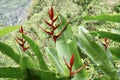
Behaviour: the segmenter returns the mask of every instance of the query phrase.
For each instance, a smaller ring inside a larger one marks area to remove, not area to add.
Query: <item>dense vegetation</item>
[[[28,18],[22,25],[10,26],[0,29],[0,52],[1,50],[0,57],[0,77],[1,79],[34,80],[90,80],[120,80],[120,52],[119,53],[120,47],[120,30],[119,26],[120,22],[120,17],[119,13],[120,11],[119,0],[114,0],[114,3],[109,0],[102,1],[98,0],[69,0],[65,2],[64,0],[49,0],[51,1],[45,0],[33,0],[32,4],[32,8],[29,8],[28,13]]]

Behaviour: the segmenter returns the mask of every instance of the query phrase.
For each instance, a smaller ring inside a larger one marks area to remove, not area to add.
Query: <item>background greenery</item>
[[[47,12],[51,5],[54,5],[55,10],[57,13],[56,15],[60,13],[61,14],[65,16],[68,19],[72,17],[74,17],[74,18],[71,22],[73,33],[74,31],[76,35],[77,33],[78,26],[82,26],[88,29],[89,31],[96,30],[110,31],[111,29],[115,29],[119,27],[120,23],[107,22],[101,21],[85,21],[83,17],[87,15],[92,15],[109,14],[119,14],[114,9],[114,8],[117,4],[118,6],[120,2],[119,0],[48,0],[33,0],[31,4],[31,7],[28,8],[27,15],[28,13],[27,19],[22,21],[23,22],[16,25],[21,25],[21,23],[28,32],[28,35],[32,36],[32,37],[37,43],[41,45],[41,49],[45,46],[50,46],[54,47],[53,43],[48,35],[47,37],[46,34],[42,31],[36,26],[36,22],[38,22],[42,25],[44,26],[45,25],[42,19],[44,17],[46,20],[47,18]],[[18,31],[17,30],[3,37],[0,37],[0,40],[9,44],[10,45],[16,50],[19,49],[14,45],[18,45],[15,42],[14,38],[16,35],[16,34]],[[7,67],[14,66],[19,66],[9,58],[8,57],[1,54],[0,55],[0,67],[7,66]],[[111,46],[120,46],[120,44],[116,42],[114,42],[109,45]],[[116,60],[118,68],[119,70],[120,66],[120,62],[117,60]],[[9,5],[7,4],[7,6],[13,6],[14,4]],[[7,18],[4,22],[8,23],[7,22],[8,19]],[[11,25],[15,25],[16,22],[12,22],[15,24],[9,24]],[[2,12],[6,13],[4,12],[1,8],[1,12]],[[96,77],[99,77],[97,76],[99,75],[95,74]],[[17,1],[13,1],[12,3],[14,3]],[[14,42],[16,44],[11,44]],[[46,44],[51,43],[48,45]],[[47,57],[45,56],[44,56],[45,58]],[[21,6],[23,7],[22,4]],[[39,35],[39,40],[38,38]],[[7,2],[7,0],[5,1]],[[15,5],[17,5],[16,3]],[[2,17],[1,19],[3,19]],[[3,24],[2,22],[1,24]],[[1,80],[3,80],[2,78]],[[37,33],[39,34],[36,34]],[[44,53],[44,50],[43,51]],[[47,59],[46,60],[47,62]]]

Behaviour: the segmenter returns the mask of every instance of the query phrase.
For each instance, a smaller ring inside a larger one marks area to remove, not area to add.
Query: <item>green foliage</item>
[[[44,70],[48,70],[48,68],[43,58],[42,54],[39,49],[38,45],[32,40],[28,37],[24,35],[23,36],[25,39],[29,44],[31,48],[35,54],[38,60],[39,60],[39,64],[40,68]]]
[[[71,58],[70,57],[72,56],[73,53],[75,56],[75,58],[74,69],[78,69],[79,67],[83,65],[78,52],[76,42],[74,38],[74,36],[70,25],[68,25],[66,31],[65,29],[65,33],[64,31],[62,35],[56,42],[56,47],[58,54],[59,58],[61,61],[62,66],[63,66],[65,71],[67,72],[63,59],[63,55],[66,59],[67,57],[67,60]],[[76,74],[73,79],[73,80],[82,79],[82,80],[86,80],[88,77],[87,76],[87,72],[86,74],[85,70],[80,71],[78,74]],[[59,28],[61,32],[62,28],[64,28],[64,26],[67,22],[65,18],[61,15],[60,14],[60,19],[62,20],[62,24]]]
[[[61,22],[60,26],[56,29],[55,36],[54,34],[54,30],[52,36],[57,39],[54,45],[55,46],[49,46],[53,43],[48,42],[47,47],[40,49],[41,45],[40,45],[30,38],[24,34],[24,30],[21,29],[22,36],[22,40],[21,38],[17,38],[22,44],[18,42],[21,47],[24,47],[24,45],[29,44],[29,49],[25,50],[25,52],[20,50],[21,54],[16,53],[12,48],[14,48],[13,47],[0,41],[0,51],[15,61],[21,67],[9,67],[11,68],[6,67],[0,68],[0,78],[13,78],[23,80],[89,80],[118,80],[119,73],[118,75],[116,69],[116,65],[114,61],[113,55],[119,58],[120,54],[119,53],[120,48],[118,47],[109,47],[105,48],[105,47],[100,40],[95,36],[103,38],[108,38],[111,40],[116,41],[120,44],[120,31],[119,29],[107,32],[108,31],[95,31],[89,32],[85,29],[80,27],[77,36],[74,36],[73,32],[75,32],[74,30],[72,31],[71,27],[73,27],[69,24],[68,26],[67,20],[60,14],[59,15],[59,21]],[[101,14],[103,15],[93,16],[86,16],[84,20],[96,20],[105,21],[120,22],[120,15],[107,15]],[[71,77],[70,75],[69,77],[70,72],[70,70],[66,65],[65,60],[62,58],[65,57],[67,64],[70,59],[70,64],[69,66],[73,65],[71,63],[74,62],[72,71],[73,70],[74,71],[80,68],[84,65],[83,62],[87,60],[89,63],[88,70],[82,70],[76,74]],[[4,28],[0,30],[0,37],[1,37],[13,31],[14,30],[20,28],[17,26],[15,27],[10,27]],[[77,3],[82,5],[88,9],[87,5],[91,2],[97,0],[83,0],[81,1],[77,0],[76,4]],[[45,8],[41,8],[43,4],[35,4],[38,5],[34,11],[33,9],[33,14],[34,12],[36,13],[41,12],[39,11]],[[62,34],[56,38],[56,33],[62,31]],[[78,17],[83,17],[87,14],[83,11],[83,15]],[[98,74],[98,77],[93,78],[95,76],[90,74]],[[51,29],[50,29],[52,34],[52,29],[55,29],[53,25]],[[84,58],[82,58],[82,54],[87,56]],[[36,33],[39,31],[35,31],[34,30],[35,34],[40,35]],[[75,58],[71,57],[74,53]],[[47,56],[47,60],[46,57],[44,60],[44,55]],[[38,40],[40,40],[40,38],[39,38],[34,37]],[[57,22],[54,24],[50,23],[56,26]],[[43,1],[44,0],[38,1],[38,3]],[[71,14],[69,14],[69,19],[71,16]],[[33,22],[37,22],[34,20],[33,18]],[[27,34],[33,34],[28,32]],[[93,71],[94,70],[93,72],[91,71],[91,67]],[[81,50],[78,50],[78,46],[79,48]],[[92,8],[92,5],[89,7]],[[65,28],[66,23],[67,27]],[[32,37],[35,35],[31,35],[33,36],[29,36]],[[49,35],[51,36],[50,32]],[[62,0],[61,1],[58,2],[62,2]],[[32,15],[28,16],[31,17],[31,16]],[[66,28],[65,29],[65,30],[62,29]],[[50,41],[48,40],[47,40],[45,41]],[[38,16],[37,19],[38,21]],[[34,27],[36,26],[35,24]]]
[[[34,78],[32,77],[36,78],[32,75],[36,72],[33,71],[32,73],[32,70],[36,70],[37,68],[34,61],[33,61],[31,57],[26,54],[22,54],[20,61],[20,67],[22,75],[22,78],[25,80],[29,80]]]
[[[119,58],[120,58],[120,47],[109,47],[110,50],[112,54],[113,55]]]
[[[17,63],[19,64],[20,62],[20,55],[13,50],[10,46],[2,42],[0,42],[0,51],[5,55],[6,55],[12,59]]]
[[[89,57],[96,65],[97,66],[108,76],[109,76],[109,79],[107,80],[117,80],[117,75],[116,70],[114,66],[107,56],[106,53],[105,48],[102,48],[104,47],[100,44],[98,44],[93,40],[92,36],[88,33],[88,31],[83,28],[80,27],[79,29],[79,33],[77,39],[76,37],[78,44],[78,45],[83,52],[84,53],[89,56]]]
[[[4,75],[4,78],[15,78],[20,79],[21,77],[20,71],[20,67],[4,67],[0,68],[0,78],[3,78]]]
[[[109,48],[106,48],[105,53],[106,51],[106,55],[113,65],[115,66],[115,63],[113,59],[112,53]]]
[[[41,75],[41,79],[39,80],[68,80],[68,78],[64,76],[57,77],[55,73],[50,71],[47,71],[39,70],[39,74]],[[49,76],[49,77],[48,78],[48,76]]]
[[[83,18],[86,20],[93,20],[106,21],[119,22],[120,22],[120,15],[118,14],[119,15],[114,15],[110,14],[112,15],[106,14],[102,14],[100,15],[94,16],[90,16],[88,15]]]
[[[48,56],[50,60],[52,65],[56,68],[60,75],[61,74],[65,74],[65,72],[60,62],[59,57],[56,50],[55,49],[46,47],[45,49]]]
[[[20,26],[10,26],[0,29],[0,37],[4,36],[4,35],[8,34],[13,31],[20,28]]]
[[[11,58],[19,64],[20,64],[20,68],[21,69],[12,67],[13,68],[0,68],[0,70],[4,72],[5,72],[6,70],[7,74],[4,74],[0,73],[1,74],[0,77],[7,78],[20,78],[24,80],[50,80],[68,80],[68,76],[69,72],[64,62],[63,57],[64,56],[68,62],[71,57],[73,53],[75,56],[75,61],[73,69],[74,70],[78,69],[79,67],[83,65],[82,62],[82,61],[78,52],[77,45],[77,43],[80,49],[81,49],[82,53],[84,53],[90,58],[93,63],[90,63],[96,65],[102,72],[105,77],[103,77],[103,79],[112,80],[117,80],[117,74],[114,61],[113,60],[111,53],[116,56],[119,56],[119,48],[111,48],[105,49],[105,48],[99,41],[95,41],[93,37],[99,35],[100,37],[104,37],[100,35],[103,34],[107,36],[103,36],[116,41],[118,41],[119,43],[118,38],[111,37],[113,36],[113,32],[101,33],[98,31],[89,33],[86,29],[80,27],[79,29],[79,33],[75,41],[75,36],[74,36],[70,25],[68,25],[66,29],[62,34],[57,40],[56,43],[56,48],[50,48],[46,47],[45,49],[48,57],[49,57],[50,63],[48,63],[54,66],[49,66],[43,58],[43,54],[41,52],[39,47],[33,40],[28,37],[24,35],[23,34],[23,38],[27,41],[31,48],[34,55],[33,57],[28,54],[27,55],[28,51],[25,51],[27,52],[21,54],[21,57],[19,54],[15,53],[11,47],[6,44],[2,42],[0,42],[0,51],[4,54],[5,54]],[[71,79],[72,80],[76,80],[80,79],[84,80],[88,79],[88,75],[86,72],[86,70],[82,70]],[[67,22],[65,18],[61,15],[59,15],[60,20],[62,20],[63,21],[61,26],[59,26],[59,30],[61,31],[63,29]],[[119,31],[115,33],[114,32],[114,36],[119,35]],[[14,73],[10,74],[10,73],[13,69],[14,71]],[[39,62],[39,67],[37,67],[37,65]],[[96,69],[95,65],[94,68]],[[38,63],[37,61],[38,59]],[[92,36],[93,35],[95,36]],[[30,53],[31,55],[31,52]]]
[[[102,38],[106,38],[110,39],[114,41],[120,42],[120,33],[119,35],[120,31],[119,30],[119,34],[118,32],[114,33],[116,32],[112,32],[100,31],[93,31],[89,33],[92,34],[94,36],[98,36]]]

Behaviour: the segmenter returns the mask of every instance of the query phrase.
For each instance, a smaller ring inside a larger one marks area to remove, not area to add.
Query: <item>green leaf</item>
[[[20,62],[20,55],[13,50],[10,46],[2,42],[0,42],[0,51],[4,54],[11,58],[12,59],[17,63],[19,64]]]
[[[69,61],[73,53],[75,55],[74,66],[73,70],[75,70],[79,68],[83,65],[81,59],[80,60],[80,55],[79,55],[75,39],[73,35],[73,33],[70,25],[68,25],[66,29],[62,34],[57,40],[56,42],[56,46],[59,58],[61,61],[60,61],[66,73],[66,75],[69,75],[69,71],[66,66],[64,62],[63,57],[64,56],[67,61]],[[77,79],[83,80],[87,80],[88,76],[87,78],[87,74],[85,70],[81,70],[79,73],[74,76],[73,80],[79,80]],[[59,16],[61,17],[59,17],[62,22],[62,24],[63,25],[59,26],[59,31],[61,31],[63,29],[67,22],[65,18],[61,15]]]
[[[113,32],[100,31],[93,31],[89,33],[95,36],[100,36],[102,38],[106,38],[110,39],[114,41],[120,42],[120,34]]]
[[[106,55],[110,61],[111,61],[114,66],[115,66],[115,62],[114,62],[112,54],[109,48],[107,48],[105,49],[105,45],[104,47],[102,43],[101,45],[101,42],[97,41],[99,42],[99,45],[102,49],[103,47],[103,51],[104,49],[106,54]]]
[[[56,50],[55,49],[46,47],[45,49],[48,56],[51,62],[55,67],[57,69],[58,73],[63,75],[64,74],[65,74],[64,70],[61,64]]]
[[[117,80],[117,74],[114,66],[107,56],[106,53],[105,49],[100,46],[102,45],[97,44],[93,39],[93,38],[86,29],[82,28],[79,28],[79,34],[77,38],[76,37],[78,44],[78,45],[83,52],[87,55],[88,55],[88,56],[101,70],[112,79],[109,80]]]
[[[32,70],[37,70],[36,64],[35,63],[32,59],[31,57],[26,54],[22,54],[22,56],[20,60],[20,67],[22,75],[22,77],[24,80],[28,80],[34,77],[35,78],[33,75],[34,75],[34,71],[33,73]],[[30,72],[30,70],[31,70],[31,71]]]
[[[0,29],[0,37],[4,36],[4,35],[8,34],[13,31],[20,28],[20,26],[10,26]]]
[[[20,69],[19,67],[1,67],[0,70],[0,78],[11,78],[20,79],[21,78],[21,74]]]
[[[33,40],[28,37],[24,35],[23,36],[24,38],[28,43],[36,56],[39,61],[39,65],[41,69],[46,70],[48,70],[48,68],[45,61],[44,61],[42,53],[40,51],[39,47]]]
[[[86,20],[95,20],[106,21],[119,22],[120,22],[120,15],[119,14],[117,15],[113,15],[105,14],[101,14],[103,15],[92,16],[88,16],[88,15],[85,17],[83,18]]]
[[[22,76],[23,80],[34,80],[32,79],[37,80],[58,80],[59,78],[58,79],[56,73],[49,70],[45,70],[39,69],[37,68],[35,63],[31,58],[31,57],[25,54],[23,54],[22,58],[21,56],[21,61],[19,62],[21,62],[20,66],[21,64],[21,68]],[[61,78],[64,77],[63,76],[61,76],[57,75]],[[66,80],[66,79],[67,78],[65,77],[63,78],[66,78],[64,79],[61,80]]]
[[[109,48],[108,48],[105,50],[106,54],[106,55],[110,61],[111,61],[114,66],[115,66],[115,62],[114,62],[112,54]]]
[[[65,76],[61,76],[57,75],[60,77],[56,77],[58,76],[53,72],[45,70],[39,70],[39,75],[40,73],[41,80],[67,80],[69,79]]]
[[[109,47],[110,50],[112,54],[113,55],[119,58],[120,58],[120,47]]]

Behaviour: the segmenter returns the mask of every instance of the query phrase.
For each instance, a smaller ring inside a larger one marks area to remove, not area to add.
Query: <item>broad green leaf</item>
[[[1,67],[0,70],[0,78],[11,78],[20,79],[21,78],[21,74],[20,69],[19,67]]]
[[[115,62],[114,62],[112,54],[109,48],[106,48],[106,50],[104,45],[103,47],[103,43],[102,45],[100,41],[99,43],[100,47],[104,49],[102,50],[105,50],[106,55],[110,61],[111,61],[114,66],[115,66]]]
[[[4,35],[8,34],[13,31],[17,29],[19,29],[20,26],[10,26],[0,29],[0,37],[4,36]]]
[[[81,27],[80,29],[79,27],[79,34],[77,38],[76,37],[78,44],[78,45],[83,52],[87,55],[88,55],[89,58],[103,71],[106,75],[110,77],[110,79],[108,80],[117,80],[117,74],[114,66],[107,56],[106,53],[105,49],[104,49],[98,44],[94,41],[92,37],[87,30]]]
[[[43,56],[40,50],[38,45],[31,39],[28,37],[24,35],[23,36],[24,38],[28,43],[36,56],[39,61],[39,65],[41,69],[48,70],[48,68],[45,61],[44,62]]]
[[[59,38],[58,40],[57,38],[56,45],[57,51],[59,58],[61,61],[60,61],[67,75],[69,75],[69,71],[66,66],[63,59],[64,56],[67,61],[68,63],[73,53],[75,55],[74,66],[73,70],[75,70],[79,68],[83,65],[81,59],[80,60],[80,55],[79,55],[75,39],[73,35],[73,33],[71,29],[71,27],[69,24],[66,29]],[[74,76],[73,80],[79,80],[77,79],[82,80],[87,80],[88,79],[87,74],[85,70],[81,70],[79,73]],[[65,18],[61,15],[59,16],[61,17],[59,17],[62,22],[62,24],[63,25],[59,26],[59,31],[61,31],[63,29],[67,22]]]
[[[43,70],[37,69],[39,70],[32,69],[28,69],[27,72],[29,73],[28,76],[27,80],[68,80],[66,76],[60,76],[60,75],[53,72],[49,70]],[[26,80],[26,79],[25,78],[25,80]]]
[[[115,41],[120,42],[120,34],[113,32],[100,31],[93,31],[89,33],[95,36],[100,36],[102,38],[107,38]]]
[[[64,69],[63,68],[61,64],[56,50],[55,49],[46,47],[45,49],[48,56],[51,62],[55,67],[57,70],[59,74],[64,74],[65,75]]]
[[[109,47],[110,50],[112,54],[113,55],[119,58],[120,58],[120,47]]]
[[[35,63],[30,56],[26,54],[22,54],[20,61],[20,66],[25,69],[37,69],[36,65],[35,64]]]
[[[88,16],[88,15],[85,17],[83,18],[86,20],[95,20],[106,21],[119,22],[120,22],[120,15],[119,14],[117,15],[113,15],[105,14],[101,14],[103,15],[92,16]]]
[[[20,66],[22,77],[24,80],[28,80],[34,78],[32,77],[36,78],[32,75],[34,75],[34,71],[33,73],[32,70],[36,70],[37,68],[35,63],[32,59],[31,57],[26,54],[22,54],[20,61]],[[32,71],[29,71],[30,70]]]
[[[0,51],[4,54],[11,58],[12,59],[17,63],[19,64],[20,62],[20,55],[13,50],[10,46],[2,42],[0,42]]]
[[[115,62],[114,62],[112,54],[109,48],[108,48],[105,50],[106,54],[106,55],[110,61],[111,61],[114,66],[115,66]]]
[[[25,54],[26,55],[23,54],[22,58],[21,56],[21,61],[19,62],[21,62],[20,66],[21,64],[21,68],[22,76],[23,80],[59,80],[60,77],[60,80],[66,80],[66,77],[61,76],[57,75],[56,74],[56,73],[49,70],[45,70],[39,69],[37,68],[35,63],[31,58],[30,56],[29,58],[29,56]],[[59,76],[59,78],[56,77]]]
[[[60,76],[55,74],[54,72],[48,71],[44,70],[46,71],[42,70],[39,70],[39,74],[41,78],[41,80],[68,80],[66,76]]]

